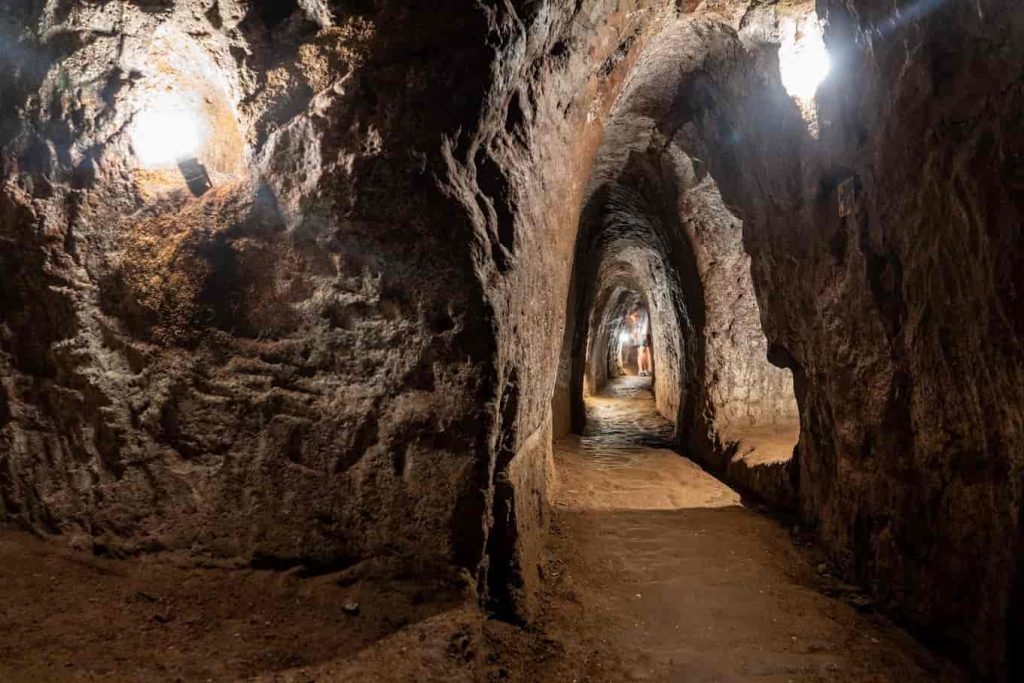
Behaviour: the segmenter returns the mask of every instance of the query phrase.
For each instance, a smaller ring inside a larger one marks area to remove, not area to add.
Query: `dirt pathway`
[[[0,681],[18,683],[62,681],[257,681],[292,683],[315,681],[510,681],[526,683],[651,681],[708,682],[874,682],[961,681],[954,669],[872,611],[862,595],[830,578],[808,548],[798,548],[777,521],[743,507],[738,494],[668,448],[672,426],[656,413],[645,384],[632,380],[615,384],[613,394],[589,402],[589,434],[555,444],[560,483],[556,494],[550,563],[545,567],[547,610],[541,622],[524,629],[493,620],[483,625],[482,614],[458,585],[439,580],[390,580],[393,571],[368,563],[331,575],[195,567],[168,557],[104,560],[12,532],[0,533]]]
[[[479,609],[467,604],[458,588],[440,581],[394,581],[377,577],[374,567],[365,564],[337,574],[308,577],[297,571],[200,568],[165,557],[105,559],[66,549],[60,542],[45,542],[20,533],[0,532],[0,683],[48,683],[74,681],[151,683],[260,680],[265,682],[472,680],[472,673],[459,648],[478,629]]]
[[[556,443],[555,456],[559,474],[550,576],[553,580],[544,639],[532,645],[531,667],[509,672],[509,677],[543,681],[807,682],[812,681],[874,682],[961,681],[955,669],[874,612],[864,597],[833,579],[810,550],[797,548],[790,533],[774,520],[742,506],[738,495],[688,460],[665,448],[672,426],[655,412],[650,395],[635,377],[612,385],[610,393],[588,403],[588,435]]]

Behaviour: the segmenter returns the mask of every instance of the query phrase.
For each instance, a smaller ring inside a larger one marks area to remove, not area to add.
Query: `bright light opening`
[[[805,105],[813,99],[820,84],[829,74],[831,67],[831,61],[823,40],[823,31],[815,13],[813,13],[786,27],[784,38],[779,51],[780,71],[782,83],[789,95],[797,99]]]
[[[173,166],[178,160],[196,156],[203,142],[202,118],[194,107],[183,98],[172,93],[163,93],[149,100],[136,116],[132,126],[132,146],[141,164],[147,168]]]
[[[630,339],[631,334],[627,331],[622,331],[619,336],[620,343],[626,344]]]

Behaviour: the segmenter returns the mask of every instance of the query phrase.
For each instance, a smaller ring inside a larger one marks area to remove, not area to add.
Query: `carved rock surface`
[[[793,370],[801,418],[799,489],[801,510],[845,574],[869,585],[881,602],[971,658],[984,676],[1020,675],[1021,553],[1021,303],[1019,168],[1013,160],[1021,148],[1021,58],[1024,11],[1015,3],[918,3],[895,12],[891,2],[818,2],[835,68],[817,94],[817,135],[773,78],[775,55],[751,50],[743,32],[678,87],[675,105],[687,151],[706,161],[725,201],[741,219],[771,357]],[[837,187],[847,180],[856,188],[852,215],[840,216]]]
[[[0,523],[67,535],[77,544],[115,556],[164,550],[279,567],[301,564],[323,571],[374,558],[401,571],[471,573],[494,609],[525,610],[536,584],[551,445],[550,398],[578,210],[601,123],[645,34],[675,8],[647,2],[523,3],[496,8],[476,2],[415,7],[403,2],[282,2],[219,0],[95,4],[15,1],[4,4],[2,37],[12,45],[2,77],[0,241]],[[168,92],[174,108],[194,101],[205,137],[198,153],[214,188],[194,198],[173,164],[152,168],[142,163],[144,145],[182,132],[168,127],[138,140],[134,131]]]
[[[835,67],[817,94],[813,125],[780,84],[779,23],[810,3],[515,0],[417,3],[382,0],[188,0],[128,3],[6,0],[0,4],[0,264],[0,523],[67,536],[101,554],[159,551],[326,570],[375,558],[401,571],[472,575],[483,603],[505,615],[530,616],[536,606],[552,439],[579,422],[586,348],[633,295],[655,308],[658,409],[675,418],[679,447],[767,498],[796,505],[847,577],[867,584],[883,604],[972,660],[982,677],[1021,676],[1024,602],[1024,393],[1022,199],[1024,8],[1010,0],[923,2],[817,0]],[[207,134],[201,154],[214,188],[195,198],[174,168],[143,168],[133,131],[148,105],[177,88],[196,106]],[[746,428],[792,421],[799,405],[800,441],[792,463],[758,473],[734,464]],[[853,188],[852,214],[839,216],[838,186]]]

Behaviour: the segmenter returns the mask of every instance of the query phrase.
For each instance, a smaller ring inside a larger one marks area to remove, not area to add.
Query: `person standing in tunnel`
[[[638,350],[638,354],[637,358],[638,362],[640,376],[651,376],[651,358],[649,340],[645,338]]]
[[[624,322],[624,329],[622,333],[619,349],[619,361],[621,375],[630,374],[629,367],[633,353],[638,353],[641,344],[640,327],[639,323],[641,321],[639,309],[634,309],[626,318]],[[637,354],[635,358],[637,365],[637,375],[641,374],[641,369],[639,365],[639,358]]]
[[[641,376],[650,376],[652,373],[652,367],[650,329],[649,323],[645,311],[641,315],[640,324],[637,329],[639,339],[637,355],[638,373]]]

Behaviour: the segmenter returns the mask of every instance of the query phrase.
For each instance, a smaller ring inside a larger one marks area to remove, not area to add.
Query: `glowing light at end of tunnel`
[[[793,33],[784,40],[779,50],[780,72],[782,83],[789,95],[805,103],[810,102],[814,97],[820,84],[828,75],[831,69],[831,59],[824,43],[821,25],[816,16],[812,14],[793,26]]]
[[[630,339],[630,333],[627,331],[622,331],[619,336],[620,343],[627,343]]]
[[[134,119],[131,131],[132,146],[140,162],[144,167],[153,168],[174,165],[178,160],[195,156],[202,145],[202,124],[200,115],[180,97],[167,93],[153,99],[144,106]]]

